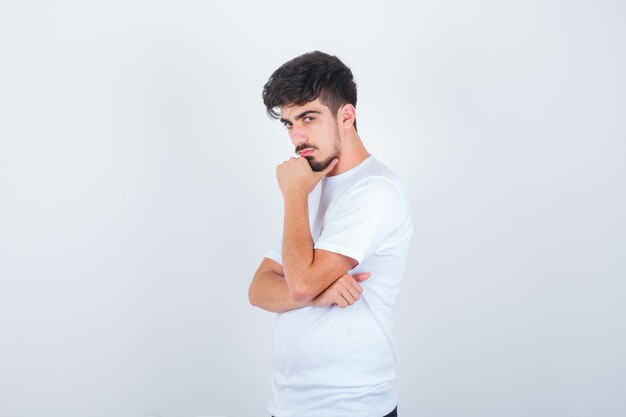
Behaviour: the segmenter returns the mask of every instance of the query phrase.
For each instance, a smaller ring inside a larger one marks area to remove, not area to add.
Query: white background
[[[404,417],[565,417],[626,416],[626,7],[623,1],[237,2],[199,1],[1,1],[0,8],[0,417],[129,417],[268,416],[272,314],[249,306],[246,294],[251,277],[281,227],[282,205],[274,174],[275,166],[294,153],[283,127],[267,118],[259,93],[274,68],[302,53],[317,49],[338,55],[354,72],[359,89],[358,130],[369,151],[405,178],[412,198],[415,235],[397,315],[399,413]]]

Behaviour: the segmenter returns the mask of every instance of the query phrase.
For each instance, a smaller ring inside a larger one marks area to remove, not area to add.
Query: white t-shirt
[[[363,293],[357,302],[345,308],[334,307],[307,307],[277,314],[273,338],[273,371],[272,396],[269,406],[270,413],[277,417],[380,417],[392,411],[397,404],[396,392],[393,386],[395,361],[394,324],[395,307],[400,284],[403,276],[413,229],[408,195],[397,176],[372,155],[357,166],[339,175],[324,178],[309,195],[308,201],[311,232],[315,248],[342,254],[355,259],[359,263],[350,273],[371,272],[370,278],[361,283]],[[265,256],[282,264],[282,243],[280,239]]]

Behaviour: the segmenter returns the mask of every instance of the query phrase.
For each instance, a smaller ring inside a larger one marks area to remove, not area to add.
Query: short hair
[[[274,119],[280,119],[280,114],[277,108],[284,105],[302,105],[319,98],[321,103],[329,108],[334,117],[341,106],[349,102],[356,107],[357,97],[357,91],[351,70],[337,57],[318,51],[312,51],[299,56],[285,63],[272,74],[263,88],[262,96],[268,116]],[[356,131],[356,119],[354,125]]]

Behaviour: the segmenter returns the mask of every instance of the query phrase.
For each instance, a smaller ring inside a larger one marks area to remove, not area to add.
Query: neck
[[[337,164],[335,167],[327,176],[334,176],[345,172],[355,167],[365,160],[370,154],[364,146],[357,132],[353,130],[341,138],[341,155]]]

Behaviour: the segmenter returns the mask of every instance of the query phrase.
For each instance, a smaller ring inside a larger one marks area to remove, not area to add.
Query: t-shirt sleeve
[[[372,253],[386,241],[400,225],[406,214],[406,205],[400,192],[393,183],[383,177],[371,177],[363,180],[342,196],[335,206],[326,213],[323,229],[314,247],[344,255],[354,259],[360,264],[366,256]]]
[[[269,251],[266,252],[265,257],[266,257],[273,260],[281,265],[282,265],[282,239],[277,239],[272,246]]]

